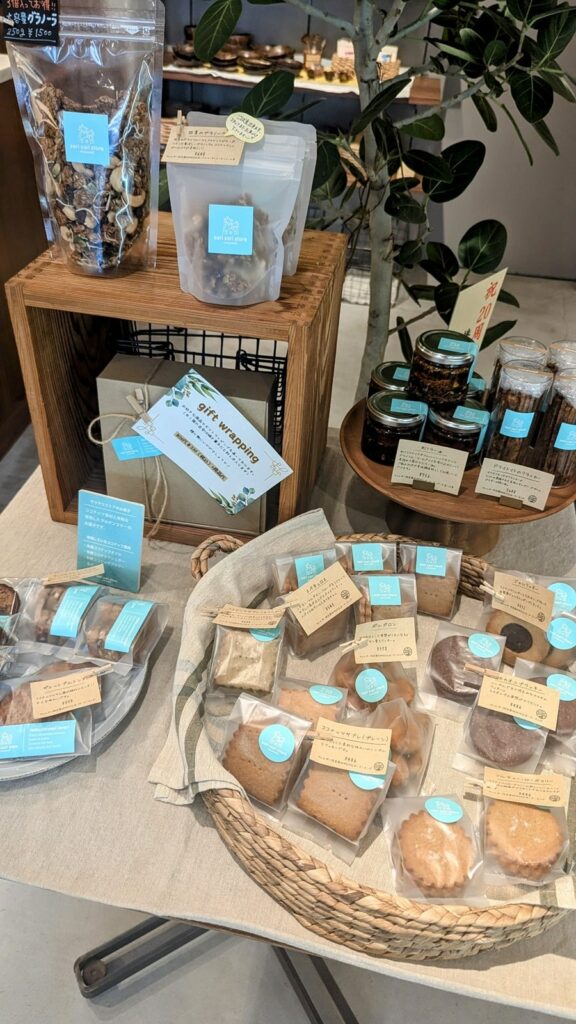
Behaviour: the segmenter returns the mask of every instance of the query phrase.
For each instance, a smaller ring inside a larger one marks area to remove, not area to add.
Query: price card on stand
[[[553,475],[522,465],[486,458],[483,462],[475,488],[475,492],[482,496],[495,497],[505,504],[509,504],[513,507],[521,507],[525,505],[541,510],[545,509],[554,479]]]
[[[407,484],[423,490],[438,491],[458,496],[469,453],[459,450],[417,441],[400,440],[392,472],[391,480],[392,484]]]

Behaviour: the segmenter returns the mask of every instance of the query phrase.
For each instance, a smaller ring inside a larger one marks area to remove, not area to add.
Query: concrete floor
[[[0,978],[0,1024],[77,1024],[118,1021],[122,1024],[185,1024],[192,1021],[223,1024],[304,1024],[306,1017],[269,948],[260,943],[212,935],[179,952],[118,989],[91,1002],[81,999],[71,971],[76,956],[139,920],[140,915],[0,881],[0,955],[3,967]],[[463,1020],[470,1024],[554,1024],[559,1018],[503,1007],[390,979],[334,963],[333,971],[361,1024],[376,1024],[397,1019],[408,1022],[426,1020],[428,1024],[454,1024]],[[507,285],[520,299],[522,308],[514,334],[528,333],[547,342],[576,335],[576,288],[573,283],[514,278]],[[367,314],[366,307],[343,304],[331,419],[331,426],[337,428],[353,399]],[[35,462],[29,433],[0,466],[0,497],[5,501],[27,477]],[[480,359],[480,372],[492,362],[494,348]],[[409,316],[414,306],[406,301],[395,310]],[[399,358],[397,345],[390,345],[387,358]]]

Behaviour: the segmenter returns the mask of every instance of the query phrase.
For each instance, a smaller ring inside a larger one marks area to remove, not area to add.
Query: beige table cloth
[[[122,730],[91,755],[44,776],[0,786],[0,875],[9,879],[116,906],[231,929],[406,980],[576,1019],[576,918],[571,914],[546,934],[501,951],[454,962],[422,964],[375,960],[316,938],[254,884],[225,849],[202,806],[182,807],[155,800],[147,776],[166,738],[170,724],[172,682],[178,653],[183,608],[191,588],[188,548],[170,544],[146,545],[144,551],[143,596],[152,595],[170,606],[170,629],[154,658],[146,691]],[[50,521],[40,475],[36,473],[0,518],[0,574],[35,575],[75,565],[76,529]]]

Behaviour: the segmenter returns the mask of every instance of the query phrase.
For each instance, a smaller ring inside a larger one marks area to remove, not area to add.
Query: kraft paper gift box
[[[122,414],[135,415],[127,396],[136,397],[136,390],[145,391],[149,409],[191,369],[191,365],[178,362],[117,354],[97,378],[98,398],[102,440],[109,441],[112,436],[140,438],[131,428],[129,420],[121,420]],[[162,455],[160,459],[166,477],[168,498],[162,521],[193,526],[244,532],[249,535],[257,535],[274,524],[275,491],[271,491],[234,516],[227,514],[195,481],[170,459]],[[226,397],[267,440],[271,440],[274,406],[274,378],[272,374],[195,365],[195,369]],[[152,495],[156,478],[155,458],[139,458],[121,462],[108,442],[103,448],[107,493],[119,498],[140,502],[147,506],[147,497]],[[152,519],[159,513],[162,497],[157,496],[152,509],[147,509],[147,515]]]

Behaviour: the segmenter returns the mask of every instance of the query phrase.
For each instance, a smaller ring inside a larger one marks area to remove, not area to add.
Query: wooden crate
[[[340,234],[306,231],[297,275],[284,278],[280,300],[242,308],[211,306],[200,302],[180,290],[171,215],[161,214],[157,269],[116,278],[100,279],[71,274],[46,252],[9,281],[6,289],[52,519],[73,524],[77,522],[77,491],[82,488],[105,491],[101,451],[87,439],[86,427],[97,412],[96,378],[115,353],[121,326],[110,321],[136,321],[275,340],[287,343],[287,364],[282,455],[294,472],[279,488],[279,520],[283,522],[306,508],[325,447],[345,260],[345,239]],[[161,526],[158,537],[193,544],[214,531],[168,523]]]

